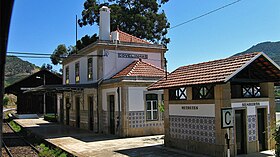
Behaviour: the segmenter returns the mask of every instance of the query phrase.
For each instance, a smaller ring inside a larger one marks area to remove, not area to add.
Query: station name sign
[[[198,110],[199,109],[198,106],[182,106],[182,108],[181,106],[182,110]]]
[[[125,53],[118,53],[118,58],[135,58],[148,59],[148,55],[144,54],[139,54]]]
[[[191,116],[208,117],[215,117],[215,104],[169,104],[169,115],[184,116]]]
[[[243,108],[244,107],[249,106],[260,106],[260,102],[247,102],[249,103],[245,102],[247,103],[242,103]]]

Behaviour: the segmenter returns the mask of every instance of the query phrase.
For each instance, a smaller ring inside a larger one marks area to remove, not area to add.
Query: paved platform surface
[[[139,156],[144,157],[170,157],[168,156],[177,157],[203,157],[203,155],[199,155],[186,152],[175,149],[167,148],[163,146],[163,135],[128,138],[118,138],[117,136],[109,135],[97,135],[92,132],[85,130],[80,129],[69,126],[61,125],[54,123],[47,122],[42,119],[16,119],[15,122],[34,133],[43,138],[47,141],[76,156],[83,157],[95,156],[100,157],[111,157],[109,156],[120,157],[124,156],[137,157]],[[243,155],[239,157],[260,157],[273,156],[273,152],[269,151],[262,152],[248,155]]]
[[[196,154],[190,154],[185,152],[167,148],[163,146],[163,135],[151,136],[128,138],[118,138],[117,136],[109,135],[97,135],[92,132],[68,126],[48,122],[41,119],[16,119],[15,122],[34,133],[43,138],[47,141],[76,156],[82,157],[95,156],[99,157],[109,156],[107,157],[113,156],[117,157],[126,156],[136,157],[140,156],[153,157],[167,157],[171,156],[178,157],[188,157],[196,156]]]

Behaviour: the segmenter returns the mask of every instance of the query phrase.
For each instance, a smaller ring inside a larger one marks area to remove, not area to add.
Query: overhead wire
[[[242,0],[237,0],[235,1],[230,3],[222,6],[220,7],[203,14],[196,17],[190,19],[186,21],[169,28],[168,30],[170,30],[178,27],[191,22],[196,20],[213,13],[230,6],[235,4],[241,1]],[[14,57],[31,58],[51,58],[49,57],[53,54],[46,53],[28,52],[13,52],[11,51],[6,53],[9,55],[10,54],[19,54],[22,56],[16,56]],[[89,55],[77,54],[73,54],[69,56],[76,57],[86,56],[97,57],[103,57],[108,55],[104,54],[106,55]],[[148,60],[160,61],[161,60],[155,59],[145,59]],[[66,56],[64,57],[59,57],[62,58],[66,58]],[[14,56],[9,56],[12,57]],[[114,53],[116,53],[115,51]]]
[[[9,57],[13,57],[30,58],[51,58],[49,57],[53,54],[44,53],[34,52],[20,52],[11,51],[7,52],[7,53]],[[108,55],[110,53],[117,54],[119,53],[117,52],[110,51],[109,53],[107,51],[104,55],[96,55],[80,54],[72,54],[68,56],[62,57],[59,58],[66,58],[71,56],[72,57],[78,57],[76,58],[83,57],[107,57]],[[152,59],[146,58],[148,59],[143,58],[144,60],[161,61],[160,59]],[[13,56],[13,54],[15,54],[18,56]]]
[[[208,15],[218,11],[225,8],[235,4],[241,1],[242,0],[237,0],[233,2],[220,7],[215,9],[203,14],[196,17],[190,19],[186,21],[181,23],[169,28],[169,30],[176,28],[183,25],[191,22],[201,18]]]

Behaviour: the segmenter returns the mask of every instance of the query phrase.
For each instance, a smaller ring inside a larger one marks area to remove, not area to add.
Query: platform
[[[24,128],[28,130],[42,138],[54,145],[76,156],[81,157],[88,157],[92,156],[99,157],[108,156],[108,157],[112,156],[116,157],[129,156],[133,157],[139,156],[144,157],[142,156],[151,157],[149,156],[158,157],[170,157],[168,156],[177,157],[203,157],[204,155],[193,154],[175,149],[163,147],[163,135],[151,136],[140,137],[126,138],[120,138],[116,136],[110,135],[99,135],[87,130],[79,129],[74,127],[52,123],[46,121],[40,118],[41,119],[17,119],[14,121]],[[274,151],[265,151],[258,153],[250,154],[239,156],[242,157],[262,157],[273,156]]]

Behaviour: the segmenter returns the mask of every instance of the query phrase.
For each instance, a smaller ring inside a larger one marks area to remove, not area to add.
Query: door
[[[265,114],[264,116],[265,112],[265,109],[257,109],[258,123],[258,135],[259,147],[259,151],[266,150],[265,143],[265,135],[266,137],[265,130]]]
[[[70,101],[70,100],[67,96],[66,101],[66,125],[70,125],[69,124],[70,115],[69,117],[70,112],[69,114],[70,110],[69,112],[71,106]]]
[[[80,97],[77,96],[76,99],[75,103],[76,103],[75,107],[76,105],[76,127],[79,128],[80,126]]]
[[[93,102],[93,96],[89,96],[88,98],[89,112],[89,129],[92,130],[93,130],[94,126],[94,116],[93,111],[94,113]]]
[[[246,133],[245,120],[244,115],[245,117],[244,110],[236,110],[235,113],[235,130],[236,140],[237,154],[242,154],[246,153],[245,150],[246,150],[245,146],[246,136],[245,138],[246,134],[244,133]]]
[[[109,110],[110,126],[110,134],[115,134],[115,104],[114,95],[109,95]]]

